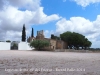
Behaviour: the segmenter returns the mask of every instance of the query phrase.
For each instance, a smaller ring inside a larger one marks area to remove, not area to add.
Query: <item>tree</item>
[[[25,24],[23,25],[22,34],[22,41],[25,42],[26,40],[26,31]]]
[[[86,37],[84,43],[85,50],[86,50],[88,46],[88,48],[91,47],[92,44]]]
[[[35,47],[36,49],[40,49],[39,50],[49,46],[50,43],[48,41],[44,40],[33,40],[30,44],[31,47]]]
[[[68,47],[72,48],[72,32],[68,32],[70,31],[66,32],[65,32],[61,34],[60,35],[61,40],[65,41],[65,43],[66,41],[68,45],[67,49]]]
[[[51,34],[51,39],[55,39],[55,38],[54,34]]]
[[[6,40],[6,42],[12,42],[10,40]]]
[[[82,47],[82,50],[85,46],[85,50],[88,46],[89,47],[93,44],[86,38],[85,37],[85,36],[81,34],[75,32],[71,32],[67,31],[68,32],[65,32],[61,34],[60,35],[61,40],[65,41],[66,43],[67,41],[68,47],[68,48],[72,49],[72,47],[76,49],[79,49],[79,47]]]
[[[79,47],[82,47],[83,50],[85,36],[84,36],[81,34],[74,32],[72,33],[73,37],[72,35],[73,41],[72,39],[72,44],[75,48],[79,49]]]
[[[17,47],[17,44],[15,43],[14,42],[13,47]]]
[[[51,39],[60,40],[60,37],[56,36],[53,34],[51,34]]]
[[[32,27],[32,30],[31,37],[34,37],[34,32]]]

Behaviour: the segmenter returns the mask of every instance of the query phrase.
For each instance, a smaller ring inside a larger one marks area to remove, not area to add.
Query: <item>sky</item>
[[[28,37],[31,35],[31,29],[34,28],[34,36],[38,35],[37,34],[37,31],[42,30],[44,30],[44,34],[46,38],[50,38],[51,34],[58,36],[62,33],[67,31],[76,32],[82,34],[92,42],[92,48],[100,48],[100,0],[0,0],[0,40],[6,41],[5,40],[17,41],[21,41],[22,29],[24,23],[26,27],[26,33]]]

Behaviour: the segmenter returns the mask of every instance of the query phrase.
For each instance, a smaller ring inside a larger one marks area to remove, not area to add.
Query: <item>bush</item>
[[[9,40],[5,41],[8,42],[12,42]]]
[[[33,40],[30,44],[30,46],[40,50],[41,49],[42,49],[49,46],[50,44],[48,41],[44,40]]]

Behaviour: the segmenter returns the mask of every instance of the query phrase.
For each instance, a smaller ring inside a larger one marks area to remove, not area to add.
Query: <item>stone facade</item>
[[[43,39],[47,41],[50,43],[49,47],[46,47],[46,49],[48,49],[55,50],[56,48],[56,42],[57,44],[56,40],[45,38]]]
[[[50,39],[50,49],[56,50],[54,49],[56,49],[56,45],[57,41],[52,39]]]
[[[67,43],[63,42],[65,41],[52,39],[46,38],[44,38],[44,33],[42,29],[41,31],[37,31],[37,35],[36,38],[34,37],[31,38],[30,36],[29,42],[32,42],[30,41],[38,39],[41,40],[45,40],[49,42],[50,43],[49,47],[45,47],[45,49],[55,50],[56,49],[67,49]]]
[[[65,42],[61,40],[57,40],[45,38],[45,40],[50,42],[50,46],[45,48],[53,50],[58,49],[67,49],[67,43],[65,43]]]
[[[44,33],[42,29],[41,31],[37,31],[37,34],[36,39],[44,39]]]
[[[67,43],[65,43],[65,42],[61,40],[57,40],[56,47],[56,49],[67,49]]]

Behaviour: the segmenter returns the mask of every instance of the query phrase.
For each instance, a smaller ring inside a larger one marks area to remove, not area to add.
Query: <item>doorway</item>
[[[13,50],[18,50],[18,43],[16,42],[11,42],[11,44],[10,49]]]

